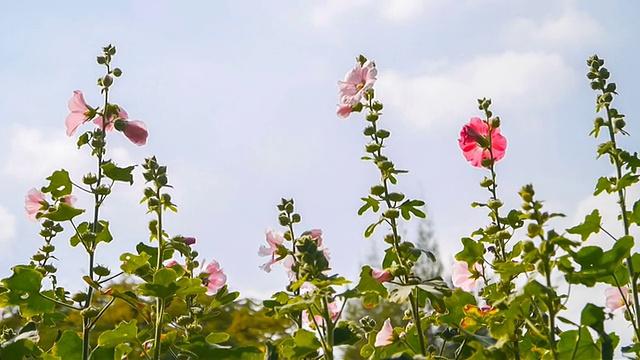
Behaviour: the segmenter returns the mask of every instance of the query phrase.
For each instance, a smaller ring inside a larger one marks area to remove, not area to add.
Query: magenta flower
[[[464,125],[460,133],[459,145],[463,152],[465,159],[470,162],[473,167],[483,167],[482,161],[486,159],[491,159],[492,154],[495,162],[501,160],[505,155],[507,144],[506,138],[500,134],[500,127],[491,128],[491,142],[489,139],[490,126],[478,117],[473,117],[468,124]]]
[[[377,70],[374,63],[370,61],[367,61],[363,64],[357,63],[355,67],[345,75],[345,79],[342,81],[338,81],[339,89],[339,103],[337,113],[339,117],[344,118],[348,117],[352,110],[352,107],[361,101],[364,93],[373,87],[377,79]]]
[[[475,288],[478,280],[477,275],[472,274],[467,263],[465,262],[458,262],[453,266],[452,277],[452,281],[454,286],[462,289],[466,291],[473,291]],[[482,267],[478,263],[474,263],[473,268],[474,272],[478,273],[482,273]]]
[[[203,272],[207,277],[203,279],[203,283],[207,288],[207,295],[214,295],[226,284],[227,278],[217,261],[211,261],[205,268]]]
[[[28,192],[25,198],[25,209],[27,213],[28,218],[33,221],[38,221],[37,216],[38,213],[44,213],[48,209],[49,205],[45,199],[45,195],[40,191],[32,187]]]
[[[75,90],[72,97],[68,103],[68,107],[71,112],[66,118],[65,124],[66,126],[66,134],[71,137],[76,131],[79,126],[90,120],[91,114],[93,113],[93,109],[88,106],[81,91]]]
[[[186,237],[185,236],[184,241],[185,244],[190,246],[196,243],[196,238],[192,237]]]
[[[371,275],[377,282],[382,283],[391,281],[393,278],[393,276],[390,271],[373,268],[371,270]]]
[[[275,232],[270,229],[266,229],[266,240],[269,247],[261,245],[257,254],[262,257],[267,256],[271,257],[269,261],[259,267],[267,273],[271,272],[271,266],[281,259],[276,259],[278,247],[282,245],[284,238],[282,234]]]
[[[610,287],[605,290],[606,299],[605,302],[605,306],[611,313],[621,308],[625,307],[625,299],[627,304],[632,304],[632,298],[630,293],[630,289],[626,286],[622,286],[621,288],[614,287]]]
[[[380,332],[376,335],[376,339],[374,345],[376,347],[381,347],[389,345],[393,343],[393,328],[390,322],[389,318],[385,320],[385,321]]]

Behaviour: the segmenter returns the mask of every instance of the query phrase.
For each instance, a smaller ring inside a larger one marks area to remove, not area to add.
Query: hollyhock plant
[[[83,124],[91,119],[95,114],[95,110],[87,104],[81,91],[75,90],[73,95],[68,103],[68,107],[71,112],[66,118],[65,122],[66,128],[66,135],[71,136],[76,132],[77,128]]]
[[[324,318],[320,315],[314,315],[312,321],[307,310],[302,310],[302,320],[305,325],[314,326],[317,324],[319,326],[325,326]],[[328,308],[329,312],[332,322],[338,319],[340,311],[338,304],[336,301],[328,303]]]
[[[460,133],[459,145],[463,152],[465,159],[470,162],[472,166],[481,168],[483,160],[488,159],[492,159],[497,162],[505,156],[507,141],[505,137],[500,132],[500,128],[489,124],[477,117],[473,117],[468,124],[464,125]],[[491,132],[491,138],[488,137]]]
[[[375,280],[379,283],[390,282],[393,278],[393,276],[390,271],[373,268],[372,267],[371,274],[374,280]]]
[[[358,61],[355,67],[345,75],[344,81],[338,81],[339,89],[339,103],[337,113],[339,117],[344,118],[348,117],[354,106],[360,102],[364,93],[373,87],[377,79],[377,70],[374,62],[368,60],[363,62]]]
[[[628,304],[632,304],[632,299],[630,289],[626,286],[620,288],[614,287],[610,287],[605,290],[605,294],[606,298],[605,302],[605,306],[611,313],[619,309],[624,307]],[[625,303],[626,299],[626,304]]]
[[[148,132],[145,123],[141,121],[137,120],[131,121],[125,121],[124,124],[125,124],[123,132],[125,136],[134,144],[138,146],[142,146],[145,145],[148,137]]]
[[[227,278],[217,261],[211,261],[205,268],[200,276],[203,278],[203,283],[207,288],[207,295],[214,295],[226,284]],[[207,277],[203,277],[204,274]]]
[[[468,264],[465,262],[458,262],[453,266],[452,277],[452,281],[454,286],[462,289],[466,291],[472,291],[475,289],[478,279],[479,278],[474,278],[474,276],[470,270]],[[472,266],[475,272],[481,273],[482,267],[476,263]]]
[[[113,115],[110,119],[105,120],[103,116],[97,116],[93,121],[98,127],[102,128],[106,132],[111,132],[114,128],[114,124],[115,120],[119,119],[123,119],[128,120],[129,116],[127,112],[123,108],[118,106],[118,110],[117,115]],[[103,122],[105,122],[104,127]]]
[[[257,254],[262,257],[269,256],[272,258],[264,264],[259,267],[267,273],[271,272],[271,267],[280,260],[276,258],[277,254],[278,246],[281,246],[283,244],[284,238],[282,234],[275,232],[270,229],[266,229],[266,239],[268,247],[261,245]]]
[[[374,347],[381,347],[389,345],[393,343],[393,328],[388,317],[384,322],[382,327],[380,331],[376,336]]]
[[[37,214],[46,210],[49,206],[45,199],[45,195],[40,191],[32,187],[28,192],[25,198],[25,209],[27,213],[28,218],[33,221],[37,221]]]

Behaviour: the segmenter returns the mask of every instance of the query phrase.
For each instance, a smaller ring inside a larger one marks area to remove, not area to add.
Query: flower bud
[[[81,315],[85,318],[92,318],[98,315],[99,311],[97,308],[93,307],[88,307],[90,308],[84,309],[85,310],[81,311]]]
[[[375,143],[370,143],[365,146],[365,151],[369,153],[373,153],[377,151],[381,148],[379,144]]]
[[[87,300],[88,296],[87,294],[82,292],[77,292],[79,293],[74,294],[71,299],[74,301],[79,303]]]
[[[124,132],[126,128],[126,121],[122,119],[118,119],[114,121],[114,126],[117,131]]]
[[[50,264],[46,264],[45,266],[44,264],[44,268],[47,273],[55,273],[57,270],[58,269],[54,266]]]
[[[492,128],[496,128],[500,127],[501,122],[499,117],[497,117],[492,119]]]
[[[388,195],[388,199],[395,202],[399,202],[403,200],[405,197],[405,195],[401,193],[395,192],[393,192]]]
[[[43,254],[41,253],[37,253],[32,256],[32,260],[39,262],[45,259],[47,257]]]
[[[371,271],[371,275],[377,282],[382,284],[382,283],[391,281],[393,278],[393,276],[390,271],[372,268]]]
[[[393,244],[394,242],[394,235],[392,234],[388,234],[386,235],[385,235],[384,239],[383,239],[385,243]]]
[[[372,187],[371,186],[370,192],[371,194],[376,196],[380,196],[384,193],[385,189],[383,185],[376,185]]]
[[[120,68],[116,68],[112,70],[112,74],[116,77],[120,77],[122,74],[122,70]]]
[[[626,122],[622,119],[617,119],[614,121],[614,125],[616,129],[622,129],[626,126]]]
[[[368,126],[363,130],[363,134],[366,136],[370,136],[374,134],[375,134],[375,130],[373,126]]]
[[[379,115],[375,113],[374,113],[367,114],[366,119],[366,120],[370,122],[374,122],[378,120],[379,119]]]
[[[89,185],[95,184],[97,181],[97,180],[96,176],[92,173],[89,173],[84,176],[82,181],[83,181],[84,184]]]
[[[292,215],[292,219],[291,219],[293,223],[299,223],[301,220],[301,216],[299,214],[295,213],[293,214]]]
[[[395,219],[399,217],[399,211],[396,209],[391,208],[384,212],[383,216],[390,219]]]
[[[101,185],[94,190],[96,194],[101,195],[109,195],[111,192],[111,190],[109,186],[105,185]]]
[[[381,129],[377,131],[376,134],[377,137],[383,139],[388,138],[390,136],[390,132],[389,131],[384,129]]]
[[[110,271],[108,268],[100,265],[94,267],[94,273],[99,276],[103,277],[105,276],[109,276],[111,272]]]
[[[46,244],[41,248],[41,252],[42,251],[46,253],[50,253],[54,251],[55,250],[55,246],[50,244]]]
[[[109,75],[105,75],[102,79],[102,85],[105,87],[110,87],[113,83],[113,78]]]
[[[98,56],[96,59],[97,63],[101,65],[104,65],[106,62],[106,58],[103,56]]]

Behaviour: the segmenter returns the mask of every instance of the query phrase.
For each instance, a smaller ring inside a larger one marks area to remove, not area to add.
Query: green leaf
[[[372,209],[374,213],[378,213],[380,206],[379,201],[369,196],[367,197],[360,198],[366,203],[358,210],[358,215],[362,215],[370,208]]]
[[[567,230],[568,233],[581,235],[582,242],[583,241],[587,240],[589,236],[593,233],[599,233],[601,224],[601,217],[598,210],[596,208],[592,213],[586,216],[584,222]]]
[[[468,237],[466,237],[461,239],[463,246],[463,250],[455,255],[456,260],[465,262],[469,265],[476,264],[478,260],[482,259],[485,251],[484,246],[480,243]]]
[[[110,161],[102,165],[103,174],[107,177],[114,181],[128,182],[133,185],[133,177],[132,172],[136,165],[123,168],[120,168]]]
[[[228,340],[229,338],[229,334],[225,333],[211,333],[205,338],[206,342],[212,345],[222,343]]]
[[[639,226],[640,226],[640,200],[639,200],[634,203],[632,212],[629,212],[629,215],[628,215],[630,223],[634,223]]]
[[[124,263],[121,265],[121,269],[128,274],[135,274],[138,270],[143,269],[150,271],[150,265],[149,261],[151,258],[151,256],[145,253],[141,253],[140,255],[136,255],[129,253],[125,253],[120,256],[120,260]]]
[[[136,343],[138,331],[137,324],[137,320],[131,320],[131,322],[124,321],[117,325],[114,330],[109,330],[105,331],[99,336],[98,341],[98,346],[103,347],[109,348],[114,347],[122,343]]]
[[[375,230],[377,226],[381,224],[383,220],[382,217],[380,220],[376,222],[369,225],[366,229],[364,233],[365,238],[367,238],[371,236]]]
[[[154,273],[152,283],[140,284],[138,288],[141,295],[152,296],[158,298],[166,299],[176,294],[180,288],[176,281],[178,276],[175,270],[168,268],[161,268]]]
[[[5,306],[19,306],[21,315],[26,318],[47,313],[53,312],[55,307],[54,303],[40,296],[41,283],[43,277],[41,273],[35,270],[32,266],[18,265],[13,268],[13,276],[2,280],[3,286],[10,290],[0,294],[0,307]],[[43,292],[44,295],[54,298],[56,294],[51,290]]]
[[[68,221],[85,212],[85,210],[81,209],[77,209],[66,203],[60,202],[57,206],[53,211],[47,213],[43,213],[42,217],[58,222]]]
[[[359,341],[360,337],[359,337],[357,332],[352,329],[347,322],[340,322],[334,329],[333,346],[342,345],[352,345]]]
[[[475,297],[470,293],[466,292],[461,289],[455,289],[450,297],[444,299],[445,306],[448,311],[446,314],[439,316],[439,320],[441,323],[450,325],[450,327],[457,327],[465,317],[463,310],[464,306],[469,304],[473,305],[477,304]]]
[[[63,332],[61,338],[54,345],[52,350],[52,354],[58,356],[62,359],[67,360],[78,360],[82,359],[82,355],[83,341],[78,335],[75,331],[69,330]]]
[[[381,298],[386,298],[388,294],[387,288],[383,285],[375,280],[371,275],[372,270],[370,266],[367,265],[362,267],[360,275],[360,280],[356,288],[359,292],[364,293],[368,293],[370,292],[378,294]]]
[[[614,188],[610,190],[612,191],[610,192],[616,192],[624,189],[638,182],[639,177],[638,175],[634,175],[630,173],[627,173],[621,177]]]
[[[294,349],[295,355],[299,357],[303,357],[316,352],[322,346],[317,338],[315,333],[304,329],[300,329],[295,332],[294,338],[294,342],[295,344]]]
[[[560,334],[560,339],[558,343],[559,360],[579,359],[600,359],[600,352],[596,346],[590,333],[587,327],[582,326],[577,330],[569,330],[565,331]]]
[[[611,182],[608,177],[600,177],[597,182],[595,190],[593,195],[596,196],[605,191],[608,193],[611,193],[612,186]]]
[[[588,303],[583,309],[581,315],[581,325],[590,327],[600,334],[604,333],[604,326],[605,314],[602,307],[599,307],[590,303]]]
[[[42,188],[42,192],[46,193],[50,193],[55,199],[61,198],[72,193],[72,184],[70,179],[69,174],[66,170],[58,170],[51,173],[53,174],[46,179],[49,180],[49,185]]]

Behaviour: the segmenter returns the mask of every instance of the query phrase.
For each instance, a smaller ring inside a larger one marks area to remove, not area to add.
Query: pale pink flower
[[[323,316],[319,315],[314,315],[312,320],[315,320],[315,324],[311,319],[307,310],[303,310],[301,315],[304,325],[313,325],[317,324],[319,326],[325,326],[325,320]],[[328,308],[331,319],[332,322],[336,321],[339,315],[340,310],[337,302],[328,302]]]
[[[610,287],[605,290],[606,299],[605,302],[605,306],[609,311],[613,312],[625,306],[625,298],[628,304],[632,304],[632,299],[630,290],[627,286],[623,286],[620,288],[614,287]]]
[[[390,271],[373,268],[371,270],[371,275],[377,282],[382,283],[391,281],[393,278],[393,276]]]
[[[293,282],[297,280],[296,278],[296,274],[293,270],[293,266],[295,263],[295,259],[292,255],[288,254],[290,255],[285,256],[283,260],[282,261],[283,266],[290,282]]]
[[[67,195],[62,198],[61,201],[71,206],[75,206],[74,205],[77,201],[77,197],[76,197],[73,195]]]
[[[374,345],[376,347],[381,347],[389,345],[393,343],[393,328],[390,322],[389,318],[385,320],[385,321],[380,332],[376,335],[376,339]]]
[[[134,144],[138,146],[145,145],[148,137],[148,132],[145,124],[141,121],[137,120],[131,121],[125,121],[125,127],[123,132],[126,137]]]
[[[266,239],[268,247],[261,245],[257,254],[262,257],[267,256],[271,257],[268,262],[260,266],[261,269],[268,273],[271,272],[271,267],[279,260],[276,260],[277,254],[278,246],[283,244],[284,238],[282,234],[275,232],[271,229],[267,229],[265,233],[266,233]]]
[[[485,159],[490,159],[492,154],[495,162],[499,161],[505,156],[507,144],[507,140],[500,132],[500,128],[496,127],[491,130],[491,146],[489,146],[489,138],[490,126],[478,117],[472,117],[468,125],[467,123],[460,132],[459,145],[466,160],[470,162],[473,167],[483,167],[482,162]]]
[[[217,261],[211,261],[205,268],[203,272],[205,274],[208,276],[203,280],[204,285],[208,288],[207,295],[214,295],[226,284],[227,278]]]
[[[318,248],[318,249],[322,249],[323,243],[322,235],[323,233],[321,229],[313,229],[309,231],[309,236],[314,240],[316,240]]]
[[[66,128],[66,135],[71,136],[76,132],[77,128],[89,120],[89,117],[92,111],[90,107],[87,104],[81,91],[75,90],[72,97],[68,103],[68,107],[71,112],[66,118],[65,122]]]
[[[370,61],[366,61],[363,65],[357,62],[355,67],[345,75],[345,79],[338,82],[339,88],[339,101],[337,113],[339,117],[346,118],[352,112],[352,107],[361,101],[364,93],[372,88],[377,79],[377,70],[374,63]]]
[[[45,212],[48,208],[48,204],[45,199],[45,195],[40,191],[32,187],[28,192],[25,198],[25,209],[27,213],[28,218],[33,221],[38,221],[36,216],[39,212],[41,213]]]
[[[479,278],[475,278],[469,268],[468,264],[465,262],[458,262],[453,266],[452,277],[452,281],[454,286],[462,289],[466,291],[473,291],[475,288]],[[482,267],[477,263],[473,265],[474,272],[482,273]]]

